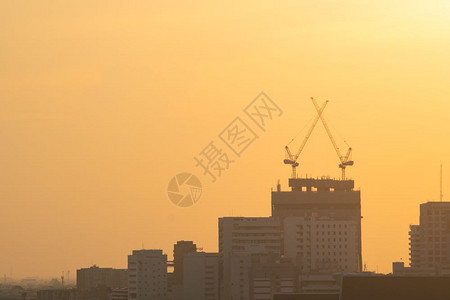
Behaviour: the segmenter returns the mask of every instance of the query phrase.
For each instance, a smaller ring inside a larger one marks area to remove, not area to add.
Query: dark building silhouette
[[[393,262],[393,274],[401,276],[450,275],[450,202],[428,202],[420,205],[420,221],[419,225],[411,225],[409,233],[410,247],[410,267],[405,267],[404,262]]]
[[[250,284],[249,290],[250,292],[250,299],[270,299],[273,293],[293,293],[297,292],[298,275],[297,270],[293,262],[289,259],[284,259],[274,254],[269,254],[265,255],[256,255],[252,256],[249,270]]]
[[[396,276],[382,275],[376,276],[348,275],[343,277],[341,291],[340,293],[313,293],[283,294],[275,294],[272,300],[446,300],[450,299],[450,277],[424,276],[412,277],[414,276]]]
[[[339,298],[339,294],[275,294],[273,298],[273,300],[340,300]]]
[[[392,276],[345,276],[343,280],[340,300],[376,300],[380,299],[387,300],[450,300],[450,277],[425,276],[417,277],[408,276],[404,277]]]
[[[89,291],[93,288],[103,286],[111,288],[123,288],[127,287],[127,270],[125,269],[101,268],[95,265],[94,265],[89,268],[84,268],[77,270],[77,288],[79,292]]]
[[[420,205],[420,225],[411,226],[410,237],[411,248],[410,257],[411,267],[421,269],[429,269],[439,271],[444,265],[448,265],[450,261],[450,202],[428,202]]]
[[[193,243],[193,241],[178,241],[176,242],[178,243],[174,244],[173,255],[173,264],[174,268],[172,277],[172,281],[174,285],[182,284],[183,280],[183,261],[184,257],[187,253],[196,252],[197,248],[196,244]]]
[[[48,290],[41,290],[37,292],[37,300],[77,300],[77,290],[75,289],[50,289]]]

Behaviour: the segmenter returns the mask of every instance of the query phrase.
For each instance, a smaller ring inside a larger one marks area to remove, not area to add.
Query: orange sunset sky
[[[102,267],[126,268],[127,255],[140,247],[162,249],[171,257],[173,244],[178,240],[192,240],[206,251],[217,251],[217,218],[224,216],[270,216],[270,191],[279,179],[286,190],[290,168],[283,164],[285,145],[317,114],[309,98],[313,96],[319,101],[330,100],[324,113],[341,148],[345,149],[344,138],[353,146],[355,165],[347,170],[362,194],[363,263],[372,271],[391,272],[391,261],[408,261],[408,225],[418,223],[419,203],[439,200],[439,165],[444,164],[444,200],[450,200],[450,16],[450,2],[445,0],[427,1],[416,0],[276,1],[16,1],[2,0],[0,4],[0,275],[59,277],[61,272],[97,264]],[[274,121],[217,182],[212,183],[196,168],[193,158],[231,122],[263,90],[283,109],[283,115]],[[299,174],[339,177],[338,159],[322,126],[319,122],[300,159]],[[193,172],[203,181],[203,194],[197,205],[181,209],[169,202],[166,191],[169,180],[179,172]],[[292,144],[295,149],[304,137],[304,130]]]

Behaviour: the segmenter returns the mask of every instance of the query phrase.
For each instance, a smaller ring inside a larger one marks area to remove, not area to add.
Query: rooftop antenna
[[[442,183],[443,181],[443,166],[441,162],[440,169],[440,200],[442,203],[443,199]]]

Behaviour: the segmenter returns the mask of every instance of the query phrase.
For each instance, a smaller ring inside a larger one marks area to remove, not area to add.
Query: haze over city
[[[440,167],[443,163],[443,200],[450,200],[450,112],[448,73],[450,66],[450,25],[448,1],[314,1],[258,1],[215,3],[196,1],[191,3],[138,1],[133,3],[77,1],[58,2],[42,0],[34,2],[1,1],[0,6],[0,189],[0,274],[17,278],[30,276],[57,277],[64,271],[97,265],[124,269],[131,250],[144,248],[161,249],[170,256],[175,241],[191,240],[208,252],[218,252],[218,218],[226,216],[269,216],[271,191],[280,179],[282,189],[287,189],[291,169],[283,163],[285,146],[298,133],[292,147],[298,147],[310,122],[317,114],[310,97],[329,102],[324,114],[342,150],[346,149],[345,139],[352,147],[355,165],[346,172],[361,192],[362,259],[368,270],[389,274],[393,261],[408,261],[408,226],[419,222],[419,204],[429,201],[439,201]],[[262,90],[284,111],[221,176],[214,184],[195,165],[193,158],[231,122]],[[317,124],[299,160],[298,173],[303,176],[340,178],[339,162],[322,124]],[[200,200],[193,206],[181,209],[168,199],[167,186],[173,175],[192,171],[201,181],[203,189]]]

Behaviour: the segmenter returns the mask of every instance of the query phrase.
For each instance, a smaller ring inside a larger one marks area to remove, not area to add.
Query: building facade
[[[335,220],[325,217],[312,217],[287,217],[283,219],[284,228],[284,257],[293,259],[299,268],[299,272],[304,273],[325,273],[329,274],[342,271],[359,272],[359,257],[358,230],[356,222],[352,220]]]
[[[128,255],[128,300],[167,300],[167,255],[163,254],[161,250],[133,250],[132,255]]]
[[[84,268],[77,270],[77,291],[82,292],[88,291],[93,288],[101,286],[105,286],[111,288],[127,288],[127,270],[125,269],[101,268],[95,265],[94,265],[89,268]]]
[[[410,268],[405,268],[395,264],[394,273],[417,274],[423,274],[446,275],[450,274],[450,202],[428,202],[420,205],[420,218],[419,225],[411,225],[409,233],[410,247]]]
[[[284,234],[283,253],[296,258],[305,272],[312,271],[328,271],[339,270],[357,272],[362,272],[361,209],[361,200],[360,191],[354,190],[354,180],[337,180],[326,178],[317,179],[309,178],[292,178],[288,180],[291,191],[281,191],[280,188],[272,192],[272,216],[280,219],[283,225],[288,227],[283,229]]]
[[[210,300],[219,300],[219,281],[218,258],[218,253],[193,252],[187,254],[184,256],[183,291],[183,299]]]
[[[251,218],[241,217],[226,217],[219,219],[219,269],[220,295],[221,299],[250,299],[250,286],[251,280],[249,276],[249,271],[253,260],[258,259],[258,256],[265,255],[270,253],[281,257],[282,245],[282,230],[280,220],[276,218],[266,217]]]

